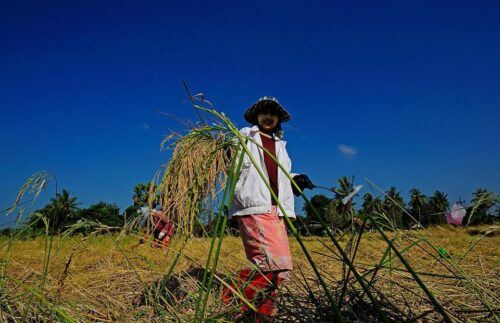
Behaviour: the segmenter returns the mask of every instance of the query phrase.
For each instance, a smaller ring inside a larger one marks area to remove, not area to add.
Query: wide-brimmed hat
[[[265,107],[271,108],[275,110],[280,122],[288,122],[291,118],[290,114],[286,110],[278,101],[275,97],[265,96],[258,99],[258,101],[249,108],[247,110],[244,115],[246,121],[252,124],[257,124],[258,122],[257,117],[260,111]]]

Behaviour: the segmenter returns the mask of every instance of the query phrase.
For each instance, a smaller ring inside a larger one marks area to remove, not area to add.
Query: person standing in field
[[[265,175],[270,189],[247,154],[243,158],[241,171],[235,190],[230,216],[235,218],[238,222],[247,258],[251,262],[251,266],[239,272],[237,278],[244,296],[255,305],[258,313],[250,313],[247,307],[243,306],[240,314],[246,318],[252,318],[256,321],[274,314],[274,300],[277,289],[293,268],[283,211],[278,207],[278,200],[289,218],[295,219],[293,194],[301,194],[293,188],[290,180],[276,162],[275,158],[287,173],[291,173],[291,161],[287,153],[281,125],[292,118],[275,97],[266,96],[261,98],[245,112],[244,117],[252,126],[239,130],[248,139],[246,144],[257,165]],[[313,185],[306,175],[290,174],[301,190],[307,188],[312,189]],[[226,288],[223,292],[224,301],[228,304],[234,297]]]

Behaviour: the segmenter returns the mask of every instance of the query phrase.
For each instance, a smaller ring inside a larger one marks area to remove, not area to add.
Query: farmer
[[[159,210],[153,210],[153,228],[152,232],[154,240],[151,247],[158,248],[168,249],[170,242],[171,238],[174,233],[174,225],[172,221],[166,217],[163,211]]]
[[[165,216],[164,212],[157,208],[156,203],[153,203],[152,208],[147,205],[143,206],[138,212],[142,215],[141,224],[143,226],[147,226],[147,221],[150,217],[152,221],[151,229],[147,229],[146,235],[150,234],[153,236],[152,247],[155,248],[159,248],[168,249],[170,242],[172,236],[173,236],[175,227],[172,221]],[[145,238],[141,238],[139,243],[142,244],[146,240]]]
[[[248,155],[243,156],[242,168],[236,187],[230,216],[235,218],[238,222],[247,258],[251,262],[252,266],[239,272],[237,279],[246,298],[252,302],[258,311],[256,314],[248,312],[248,308],[244,305],[240,314],[246,318],[253,315],[253,319],[259,321],[261,317],[272,316],[274,311],[274,299],[278,286],[292,269],[292,263],[284,215],[272,193],[276,196],[289,218],[295,219],[293,194],[300,195],[299,191],[293,189],[289,179],[270,154],[290,173],[291,169],[291,162],[285,147],[285,142],[281,140],[283,133],[281,124],[290,120],[290,115],[275,98],[266,96],[261,98],[245,112],[244,117],[252,126],[239,130],[248,140],[246,144],[257,165],[265,175],[270,188],[266,184]],[[312,189],[313,185],[306,175],[291,175],[302,191],[306,188]],[[227,304],[234,298],[229,290],[225,289],[222,294]],[[265,152],[261,147],[265,148],[269,153]]]

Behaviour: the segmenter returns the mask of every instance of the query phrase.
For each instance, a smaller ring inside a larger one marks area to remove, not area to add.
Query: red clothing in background
[[[163,212],[156,209],[153,213],[153,219],[154,227],[152,231],[154,240],[151,245],[156,248],[163,247],[164,249],[168,249],[170,243],[170,239],[171,239],[174,233],[175,228],[174,224],[170,220],[166,218]]]
[[[271,188],[278,197],[278,168],[277,164],[274,159],[264,151],[264,160],[269,179],[270,184]],[[268,137],[264,135],[260,135],[264,148],[267,149],[276,159],[276,145],[274,139]],[[272,205],[278,205],[273,197],[272,201]]]

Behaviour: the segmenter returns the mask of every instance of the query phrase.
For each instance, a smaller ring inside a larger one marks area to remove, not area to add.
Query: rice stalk
[[[203,318],[206,308],[209,293],[212,287],[215,271],[217,266],[227,221],[228,214],[227,213],[230,208],[241,168],[244,155],[240,153],[241,154],[234,154],[239,157],[232,160],[229,173],[224,191],[223,204],[216,217],[216,224],[214,234],[212,238],[211,244],[204,273],[202,284],[199,291],[199,297],[196,308],[195,321],[199,318]],[[210,261],[216,238],[218,241],[207,287],[207,291],[204,290],[207,276],[208,265]],[[205,295],[202,302],[201,313],[199,310],[199,306],[203,295]],[[218,238],[219,227],[221,226],[220,235]]]
[[[479,195],[480,197],[478,201],[472,205],[472,207],[470,211],[469,210],[468,220],[466,226],[469,226],[472,220],[475,216],[477,210],[484,205],[493,205],[491,206],[498,205],[499,202],[500,204],[500,194],[498,194],[491,192],[487,192]]]
[[[244,138],[243,136],[229,119],[219,112],[196,105],[194,107],[211,114],[220,119],[227,132],[230,132],[237,140],[239,146],[250,159],[254,166],[265,183],[269,187],[268,179],[266,177],[263,173],[258,164],[251,155],[246,144],[252,138]],[[337,319],[342,320],[342,317],[338,308],[336,308],[336,303],[331,296],[329,291],[321,275],[317,269],[307,249],[301,240],[300,236],[288,217],[280,202],[278,201],[278,206],[283,213],[287,223],[290,228],[292,233],[298,242],[317,276],[329,300],[329,302],[336,314]],[[382,319],[386,320],[385,316],[380,307],[377,300],[373,296],[367,289],[363,279],[356,270],[341,247],[331,233],[327,230],[329,236],[332,240],[342,256],[344,260],[348,265],[358,281],[377,309]],[[279,167],[291,181],[293,185],[297,186],[286,170],[283,167],[264,147],[259,147],[262,149],[275,160]],[[318,218],[326,230],[328,227],[318,215]],[[276,200],[277,198],[271,190],[271,193]],[[307,198],[302,194],[303,198],[308,202]],[[169,169],[171,165],[169,165],[167,169],[167,174]],[[188,143],[190,138],[186,136]],[[173,173],[178,175],[178,172]]]
[[[31,202],[31,206],[33,206],[42,191],[46,188],[50,181],[54,180],[56,184],[56,195],[57,193],[57,182],[56,177],[47,172],[43,171],[41,172],[37,172],[30,176],[25,182],[19,191],[12,206],[10,208],[7,213],[8,214],[12,212],[21,205],[26,203],[25,202],[21,203],[21,201],[26,194],[30,194],[33,195]],[[16,225],[18,224],[24,213],[25,209],[24,207],[19,210],[18,216],[17,214],[15,221]]]

